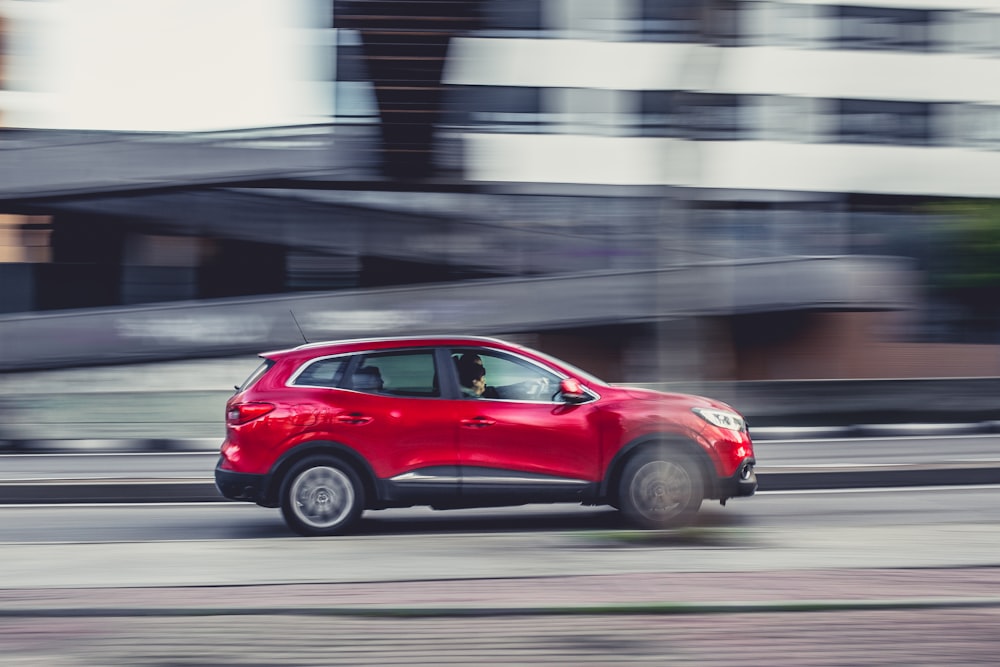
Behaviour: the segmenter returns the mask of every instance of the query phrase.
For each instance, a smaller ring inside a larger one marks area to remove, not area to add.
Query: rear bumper
[[[260,503],[263,499],[268,475],[233,472],[221,468],[221,458],[215,469],[215,484],[221,494],[227,499]]]
[[[723,499],[734,497],[742,497],[755,495],[758,485],[755,469],[755,458],[749,457],[743,460],[732,477],[720,479],[718,485],[718,498]]]

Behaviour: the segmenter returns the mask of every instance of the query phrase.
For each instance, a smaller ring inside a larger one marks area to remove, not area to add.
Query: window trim
[[[367,349],[320,356],[305,361],[289,377],[284,386],[289,387],[304,387],[314,389],[319,389],[347,391],[362,395],[398,399],[438,400],[452,398],[452,389],[448,380],[442,379],[440,369],[442,365],[437,351],[441,348],[435,346],[416,346],[410,347],[375,349]],[[413,354],[426,354],[430,352],[435,371],[438,375],[439,394],[435,396],[408,396],[389,393],[379,393],[354,389],[346,386],[346,378],[351,377],[361,364],[362,359],[372,355]],[[348,358],[340,383],[336,386],[307,384],[296,384],[296,380],[313,364],[321,361],[344,357]],[[457,378],[454,383],[457,387]]]
[[[369,349],[319,356],[303,362],[289,377],[285,383],[285,387],[347,391],[358,394],[394,399],[435,400],[464,400],[452,355],[455,350],[474,351],[478,354],[489,353],[495,356],[508,356],[556,376],[560,381],[574,377],[547,360],[551,357],[545,356],[545,361],[540,361],[517,352],[480,345],[456,346],[422,346],[380,349]],[[357,370],[363,358],[373,355],[408,353],[431,353],[438,379],[439,396],[406,396],[357,390],[345,386],[345,380]],[[311,365],[318,362],[343,357],[348,358],[341,381],[335,388],[327,385],[295,384],[298,377]],[[599,400],[602,395],[590,386],[597,379],[583,371],[579,379],[587,385],[582,387],[589,399],[575,402],[572,405],[583,405]],[[541,405],[567,405],[566,401],[550,400],[534,400],[503,398],[480,398],[480,400]]]

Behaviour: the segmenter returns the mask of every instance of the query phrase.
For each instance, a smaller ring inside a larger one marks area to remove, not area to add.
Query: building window
[[[935,126],[939,139],[938,143],[943,145],[990,150],[1000,150],[1000,106],[992,105],[955,103],[940,105],[935,120]]]
[[[980,105],[971,104],[963,106],[964,121],[961,126],[963,131],[961,138],[964,145],[992,150],[1000,150],[1000,106],[994,105]]]
[[[768,1],[758,1],[744,3],[742,18],[743,28],[742,43],[751,46],[777,46],[807,48],[815,48],[822,45],[830,28],[829,8],[815,5]]]
[[[747,138],[759,140],[804,143],[822,140],[824,135],[821,121],[823,117],[821,113],[822,101],[814,98],[772,95],[746,97],[744,119],[746,124]]]
[[[677,102],[683,128],[683,134],[689,139],[706,141],[742,139],[745,125],[740,95],[727,94],[693,93],[684,92],[677,95]]]
[[[648,41],[677,42],[694,42],[702,40],[702,0],[642,0],[639,21],[642,39]]]
[[[872,100],[848,100],[837,100],[838,133],[837,140],[844,143],[918,145],[929,145],[931,141],[931,123],[932,105],[927,103]]]
[[[994,13],[963,11],[942,12],[937,27],[937,41],[943,50],[958,53],[1000,56],[1000,14]]]
[[[638,133],[643,136],[660,137],[678,137],[682,135],[681,126],[677,103],[678,92],[672,91],[644,91],[639,94],[640,111]]]
[[[703,34],[706,42],[722,46],[737,46],[742,44],[744,40],[743,36],[745,19],[748,10],[743,7],[742,3],[735,0],[712,0],[704,4],[703,25]]]
[[[621,39],[629,37],[638,7],[637,0],[615,0],[611,3],[607,0],[545,0],[542,4],[542,22],[547,30],[560,37],[587,39]]]
[[[537,0],[504,0],[502,1],[485,3],[482,10],[481,34],[499,37],[504,36],[508,37],[523,36],[527,34],[536,34],[542,30],[541,2]]]
[[[861,49],[926,51],[931,50],[935,12],[926,10],[863,6],[840,6],[835,8],[838,31],[834,38],[834,47],[846,49]]]
[[[636,133],[638,103],[638,94],[631,91],[583,88],[554,88],[542,90],[543,107],[551,121],[550,131],[566,134],[579,134],[595,136],[622,136]]]
[[[535,87],[483,86],[466,86],[455,97],[458,110],[454,117],[461,125],[461,117],[469,118],[469,123],[477,131],[504,133],[534,133],[546,131],[546,120],[541,113],[541,90]]]

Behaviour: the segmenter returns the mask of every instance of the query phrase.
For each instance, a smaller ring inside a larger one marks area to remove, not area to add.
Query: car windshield
[[[573,375],[589,383],[593,383],[601,385],[608,384],[594,375],[562,360],[542,352],[528,348],[524,348],[529,350],[534,354],[554,365],[568,371]]]

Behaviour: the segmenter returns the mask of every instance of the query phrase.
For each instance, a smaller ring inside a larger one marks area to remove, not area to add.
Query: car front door
[[[595,493],[599,482],[601,445],[596,408],[593,401],[576,404],[564,402],[558,395],[561,376],[552,369],[528,359],[486,348],[452,349],[452,357],[457,367],[465,358],[481,364],[485,371],[486,391],[479,397],[468,396],[454,402],[458,423],[458,443],[463,499],[471,501],[523,502],[576,501],[585,499]]]

